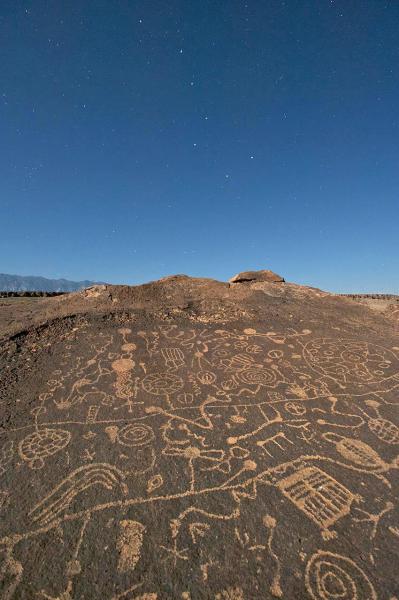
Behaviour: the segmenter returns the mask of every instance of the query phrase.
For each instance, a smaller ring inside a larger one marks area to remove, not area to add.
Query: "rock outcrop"
[[[241,272],[229,279],[229,283],[236,283],[259,282],[284,283],[285,279],[270,270],[260,270],[256,271],[249,271]]]

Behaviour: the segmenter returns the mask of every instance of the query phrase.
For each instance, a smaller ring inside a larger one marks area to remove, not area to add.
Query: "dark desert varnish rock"
[[[398,423],[399,347],[396,310],[372,310],[366,305],[312,288],[287,283],[280,277],[264,271],[240,274],[228,283],[177,275],[136,287],[99,285],[80,292],[52,298],[9,299],[0,305],[0,389],[1,425],[0,448],[0,598],[24,598],[133,600],[195,599],[244,600],[271,598],[333,600],[393,599],[398,596],[399,578],[395,565],[398,557],[399,433]]]

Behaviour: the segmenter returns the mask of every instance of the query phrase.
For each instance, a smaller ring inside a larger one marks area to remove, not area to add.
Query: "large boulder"
[[[285,281],[284,278],[270,270],[259,270],[257,271],[251,271],[241,272],[229,279],[229,283],[257,282],[261,282],[282,283]]]

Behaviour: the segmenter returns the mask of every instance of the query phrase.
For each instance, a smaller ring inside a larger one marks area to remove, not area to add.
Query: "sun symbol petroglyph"
[[[338,340],[331,338],[321,338],[308,342],[304,348],[304,358],[312,368],[334,379],[340,384],[353,383],[368,384],[380,382],[396,375],[399,369],[399,362],[392,352],[382,347],[364,342],[352,340]]]
[[[167,395],[175,393],[183,387],[183,382],[182,378],[172,373],[156,373],[147,375],[142,382],[143,389],[149,393],[155,395]]]
[[[18,451],[21,458],[28,463],[29,467],[33,469],[40,469],[44,466],[45,458],[52,456],[65,448],[70,443],[71,435],[69,431],[46,428],[42,428],[29,435],[21,441],[18,447]]]

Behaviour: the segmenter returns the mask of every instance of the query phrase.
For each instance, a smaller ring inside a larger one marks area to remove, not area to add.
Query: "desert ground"
[[[103,285],[52,298],[0,298],[0,597],[5,599],[100,600],[248,600],[273,598],[331,600],[395,600],[399,599],[399,417],[399,297],[340,296],[287,282],[270,272],[242,274],[227,283],[180,275],[136,287]]]

